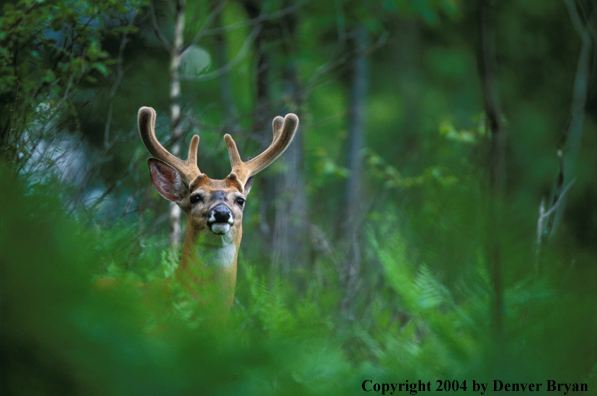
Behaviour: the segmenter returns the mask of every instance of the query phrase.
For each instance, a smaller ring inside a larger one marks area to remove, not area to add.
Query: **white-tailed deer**
[[[142,107],[138,114],[139,131],[144,144],[154,158],[148,160],[152,184],[163,197],[178,204],[188,217],[181,262],[173,275],[166,279],[157,279],[146,284],[136,283],[146,295],[163,297],[171,295],[169,284],[173,281],[178,282],[189,297],[197,300],[201,306],[206,306],[219,323],[224,322],[233,303],[236,280],[238,254],[242,236],[242,221],[245,201],[253,183],[253,176],[271,164],[284,152],[291,142],[298,127],[298,116],[289,113],[285,118],[275,117],[273,121],[273,140],[270,146],[259,155],[245,162],[242,161],[234,141],[228,133],[224,136],[232,168],[230,174],[222,180],[215,180],[202,173],[197,165],[198,135],[192,137],[187,160],[181,160],[170,153],[160,144],[155,135],[156,112],[150,107]],[[112,277],[96,281],[96,286],[101,289],[112,287],[118,281]],[[203,291],[209,289],[208,297]]]

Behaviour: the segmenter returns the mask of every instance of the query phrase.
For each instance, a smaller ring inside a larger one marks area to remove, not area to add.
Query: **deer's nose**
[[[209,222],[222,223],[228,223],[232,224],[233,222],[232,214],[229,208],[223,205],[219,205],[211,211],[209,218]]]

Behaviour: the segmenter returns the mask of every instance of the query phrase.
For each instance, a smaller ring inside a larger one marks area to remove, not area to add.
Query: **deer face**
[[[191,227],[194,234],[213,234],[221,237],[225,240],[231,242],[241,238],[242,230],[242,219],[246,198],[253,184],[253,177],[249,178],[243,186],[236,176],[229,176],[223,180],[216,180],[208,178],[205,174],[201,174],[192,181],[187,187],[178,171],[169,165],[159,160],[153,158],[148,160],[152,182],[157,191],[165,198],[178,204],[188,216],[188,222],[187,227]],[[208,239],[217,239],[209,236]]]
[[[188,215],[187,236],[184,243],[200,234],[218,236],[225,241],[234,241],[238,248],[242,234],[242,214],[246,197],[252,185],[254,176],[275,161],[286,149],[295,135],[298,125],[298,116],[288,113],[285,118],[275,117],[272,123],[273,139],[269,147],[254,158],[242,161],[233,138],[227,133],[224,137],[232,168],[230,174],[223,180],[211,179],[201,172],[197,163],[197,153],[199,142],[199,135],[194,135],[190,143],[187,160],[183,160],[171,154],[158,141],[155,134],[155,125],[156,113],[152,108],[142,107],[138,115],[139,132],[145,146],[154,157],[148,161],[153,184],[161,195],[167,199],[178,204]],[[187,181],[188,187],[182,180]]]

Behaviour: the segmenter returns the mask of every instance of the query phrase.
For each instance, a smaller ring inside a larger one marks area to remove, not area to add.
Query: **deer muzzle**
[[[234,223],[234,219],[232,211],[228,207],[224,205],[218,205],[213,209],[209,212],[207,224],[212,232],[216,234],[221,235],[225,234],[229,232],[231,227]]]

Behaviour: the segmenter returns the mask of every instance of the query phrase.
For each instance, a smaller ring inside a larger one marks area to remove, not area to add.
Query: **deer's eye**
[[[192,195],[190,198],[190,202],[191,204],[195,204],[201,201],[202,201],[202,197],[199,195]]]
[[[236,201],[236,203],[242,207],[244,206],[245,200],[246,199],[241,198],[237,198]]]

